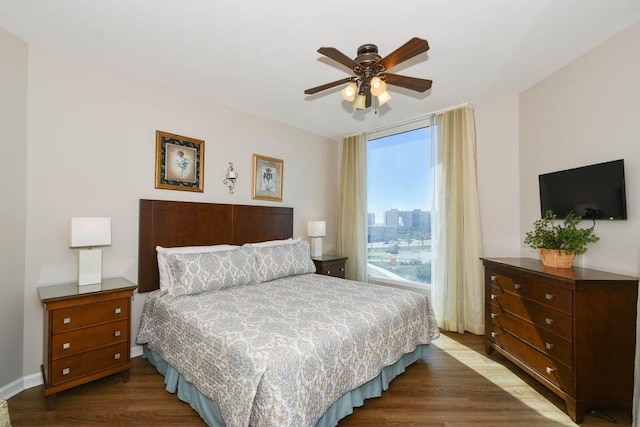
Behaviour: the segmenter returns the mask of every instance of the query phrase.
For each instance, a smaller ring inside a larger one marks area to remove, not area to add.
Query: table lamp
[[[94,249],[98,246],[107,246],[111,244],[111,217],[73,217],[71,219],[70,236],[70,248],[86,248],[79,250],[78,285],[82,286],[100,284],[102,277],[102,253],[101,249]]]
[[[308,235],[311,239],[311,257],[318,257],[322,256],[322,237],[326,236],[326,221],[308,221]]]

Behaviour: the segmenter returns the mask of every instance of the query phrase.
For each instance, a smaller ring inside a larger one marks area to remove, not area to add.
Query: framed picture
[[[252,198],[260,200],[282,201],[283,169],[283,160],[275,158],[254,154],[253,157],[253,175]]]
[[[155,188],[199,192],[203,192],[204,156],[204,141],[156,130],[156,161]]]

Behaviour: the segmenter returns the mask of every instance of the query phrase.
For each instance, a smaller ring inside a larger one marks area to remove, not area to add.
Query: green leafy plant
[[[558,221],[555,213],[550,210],[545,213],[543,218],[535,221],[533,230],[525,234],[524,244],[534,249],[554,249],[569,253],[584,254],[587,250],[587,244],[596,242],[600,239],[594,234],[595,220],[591,228],[578,228],[577,226],[583,218],[571,212],[567,215],[563,222]]]

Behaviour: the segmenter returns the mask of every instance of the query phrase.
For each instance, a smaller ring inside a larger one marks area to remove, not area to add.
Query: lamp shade
[[[326,236],[326,221],[309,221],[308,224],[308,236],[311,237],[322,237]]]
[[[111,244],[111,217],[75,217],[71,218],[70,237],[70,248],[86,247],[106,246]]]
[[[356,84],[357,83],[351,82],[346,87],[341,90],[341,93],[344,99],[351,102],[354,101],[355,96],[358,88]]]

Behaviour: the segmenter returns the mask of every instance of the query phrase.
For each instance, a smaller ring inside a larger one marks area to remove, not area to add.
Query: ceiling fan
[[[391,68],[429,50],[429,46],[426,40],[415,37],[382,59],[379,54],[377,46],[373,44],[366,44],[359,47],[356,58],[352,59],[333,47],[321,47],[318,52],[347,67],[353,72],[354,76],[349,77],[308,89],[303,92],[308,96],[348,82],[346,87],[342,89],[341,93],[345,100],[354,102],[355,109],[363,110],[371,106],[372,95],[376,97],[380,106],[392,99],[386,90],[386,84],[402,87],[419,92],[423,92],[431,88],[432,80],[404,76],[386,72]]]

